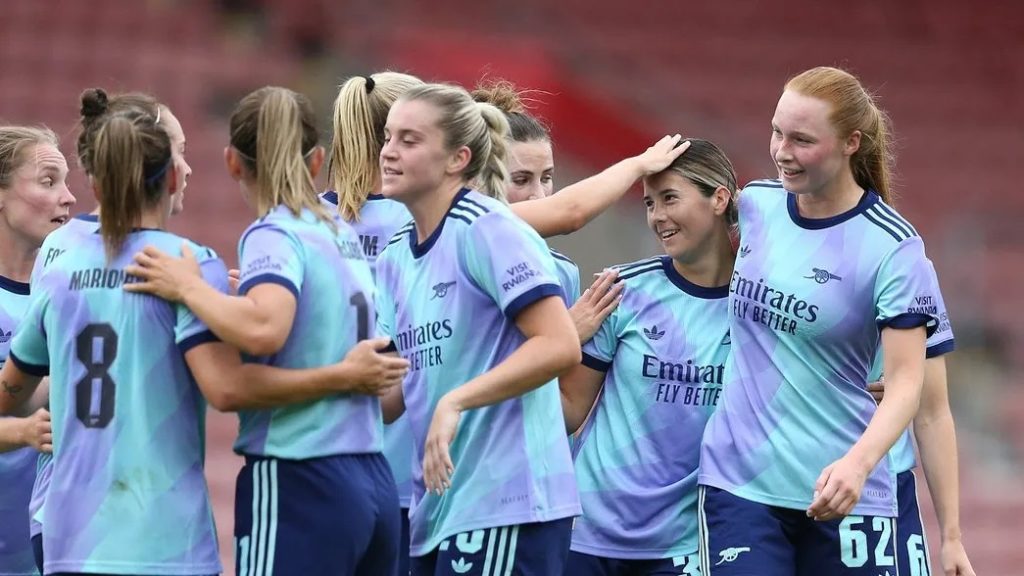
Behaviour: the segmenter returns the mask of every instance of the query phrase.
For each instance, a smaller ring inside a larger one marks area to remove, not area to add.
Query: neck
[[[162,205],[155,208],[144,210],[135,227],[147,229],[155,229],[162,230],[166,228],[166,223],[168,216],[168,212],[167,207]]]
[[[29,282],[39,248],[39,244],[28,241],[22,236],[8,232],[7,238],[0,242],[0,275],[18,282]]]
[[[700,255],[692,260],[684,260],[673,258],[673,265],[676,271],[690,282],[699,286],[710,288],[724,286],[729,283],[735,263],[735,256],[728,230],[722,230],[711,238],[706,246],[702,247],[696,251]]]
[[[846,212],[852,209],[857,205],[864,193],[864,189],[859,186],[847,166],[839,176],[817,191],[797,195],[796,200],[799,211],[802,217],[817,219],[829,218]]]
[[[414,218],[417,232],[417,243],[424,242],[437,229],[450,207],[455,196],[465,184],[461,181],[447,181],[433,191],[422,195],[421,197],[406,204],[407,208]]]

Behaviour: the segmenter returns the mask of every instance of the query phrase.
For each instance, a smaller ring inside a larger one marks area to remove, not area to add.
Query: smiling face
[[[849,171],[850,157],[856,150],[859,143],[859,132],[846,139],[839,138],[830,120],[831,106],[823,100],[787,90],[780,98],[772,123],[772,133],[770,152],[786,190],[798,194],[817,193],[835,183],[844,171]]]
[[[718,227],[726,225],[722,215],[728,202],[726,194],[724,205],[717,195],[708,198],[689,180],[674,170],[667,170],[644,180],[644,199],[648,226],[655,233],[665,253],[679,262],[686,263],[695,262],[712,243]]]
[[[533,140],[526,142],[510,142],[508,149],[508,166],[510,175],[506,188],[507,199],[511,203],[547,197],[553,193],[553,173],[554,169],[552,145],[549,140]]]
[[[400,100],[392,106],[384,129],[385,141],[380,156],[382,195],[406,203],[413,201],[437,189],[448,175],[446,170],[453,155],[446,147],[444,134],[439,125],[440,112],[432,103],[416,100],[410,101]]]
[[[70,207],[76,202],[67,185],[68,165],[62,153],[50,143],[39,143],[26,146],[21,152],[22,163],[12,174],[9,188],[0,188],[0,219],[2,226],[33,244],[40,245],[48,234],[66,222],[70,216]]]

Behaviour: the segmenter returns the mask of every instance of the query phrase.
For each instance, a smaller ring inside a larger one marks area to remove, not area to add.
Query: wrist
[[[190,276],[184,279],[179,289],[179,295],[181,299],[181,303],[190,306],[194,303],[204,284],[202,277]]]
[[[959,526],[954,526],[956,527],[942,529],[942,540],[941,544],[943,547],[949,544],[960,544],[962,540],[962,534]]]
[[[448,393],[442,397],[441,402],[445,403],[449,407],[456,412],[459,413],[463,412],[466,408],[465,403],[466,401],[460,393],[461,387]]]

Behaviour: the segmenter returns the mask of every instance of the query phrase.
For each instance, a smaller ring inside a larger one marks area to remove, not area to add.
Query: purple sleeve
[[[298,299],[301,290],[304,267],[301,250],[293,236],[274,224],[265,222],[253,226],[243,235],[239,246],[240,280],[238,294],[243,295],[257,285],[267,283],[277,284],[289,290]]]
[[[930,337],[938,327],[938,310],[935,286],[920,237],[915,236],[902,241],[883,261],[878,273],[875,283],[876,321],[880,328],[908,329],[925,326]]]
[[[549,296],[562,296],[562,290],[556,275],[554,262],[548,248],[534,231],[510,214],[493,210],[474,221],[463,241],[463,260],[468,274],[475,284],[495,301],[507,317],[514,318],[525,308],[536,301]]]

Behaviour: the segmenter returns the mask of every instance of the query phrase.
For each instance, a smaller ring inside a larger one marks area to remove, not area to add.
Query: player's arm
[[[460,416],[463,411],[494,404],[522,395],[554,379],[580,362],[581,356],[579,341],[572,321],[561,298],[557,296],[546,296],[528,305],[515,316],[515,323],[526,339],[511,355],[490,370],[449,392],[438,401],[425,443],[424,478],[427,489],[441,491],[450,486],[450,478],[454,468],[448,452],[449,446],[454,437]]]
[[[625,159],[597,174],[560,190],[555,194],[546,198],[515,203],[510,207],[513,212],[532,227],[544,238],[573,232],[580,229],[617,201],[640,179],[663,170],[689,147],[689,142],[677,147],[682,136],[678,135],[665,136],[640,155]]]
[[[150,293],[171,301],[184,303],[221,340],[251,355],[269,355],[281,350],[291,330],[297,305],[296,297],[290,289],[280,284],[269,282],[254,285],[244,295],[230,296],[204,281],[195,257],[188,244],[183,243],[182,258],[175,258],[150,245],[135,257],[136,265],[126,267],[126,272],[139,277],[145,281],[125,285],[126,291]]]
[[[408,368],[407,360],[378,353],[389,344],[387,339],[379,338],[358,343],[340,363],[306,369],[286,369],[259,364],[242,362],[238,350],[223,342],[208,342],[190,348],[185,354],[185,359],[203,394],[216,409],[223,411],[269,408],[315,400],[338,393],[351,393],[381,396],[400,384]]]
[[[843,457],[824,469],[816,483],[814,500],[807,512],[808,516],[821,520],[832,520],[849,514],[859,499],[866,478],[911,422],[919,407],[924,374],[926,330],[924,326],[913,328],[884,327],[881,332],[885,380],[885,394],[863,435]]]
[[[32,446],[41,451],[51,450],[50,420],[48,411],[40,407],[27,417],[0,418],[0,452],[6,452],[28,446]],[[13,357],[9,357],[0,374],[0,414],[7,415],[24,413],[31,401],[43,378],[22,370]]]
[[[605,372],[586,365],[588,360],[584,359],[584,363],[578,364],[563,375],[559,377],[559,386],[567,434],[572,434],[577,432],[586,420],[598,396],[605,377]]]
[[[939,523],[942,540],[941,549],[941,561],[947,572],[965,576],[973,576],[974,572],[962,543],[959,512],[958,454],[955,427],[949,403],[946,367],[944,355],[925,360],[924,379],[920,407],[914,419],[914,431],[921,457],[921,462]]]

